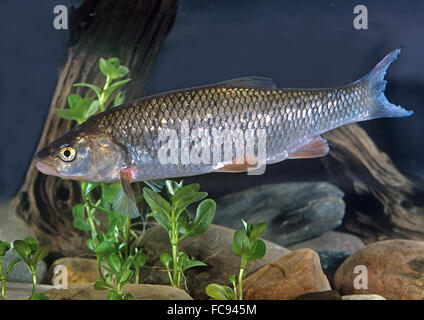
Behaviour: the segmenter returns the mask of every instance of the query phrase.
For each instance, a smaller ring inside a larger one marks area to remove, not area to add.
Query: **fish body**
[[[279,89],[271,79],[256,77],[241,78],[201,87],[179,90],[147,97],[95,115],[39,152],[36,163],[40,171],[67,178],[99,182],[136,181],[188,176],[217,172],[234,172],[247,171],[253,162],[249,162],[246,155],[243,159],[238,158],[236,146],[232,145],[227,153],[215,138],[222,137],[222,133],[238,133],[253,140],[253,151],[259,154],[259,143],[262,138],[265,152],[263,164],[270,164],[293,158],[312,158],[327,155],[328,146],[321,134],[345,124],[384,117],[408,117],[412,112],[389,103],[384,95],[385,83],[384,76],[390,63],[395,60],[401,50],[397,49],[387,55],[368,75],[350,84],[334,88],[306,89]],[[160,156],[164,143],[163,135],[168,137],[168,146],[172,137],[177,138],[168,152],[168,157],[174,159],[166,164]],[[71,161],[62,161],[60,152],[64,148],[72,148],[76,154]],[[211,149],[217,151],[213,156]]]

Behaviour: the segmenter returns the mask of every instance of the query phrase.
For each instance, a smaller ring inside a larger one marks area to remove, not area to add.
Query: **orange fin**
[[[328,144],[326,140],[319,136],[317,136],[308,144],[299,149],[294,152],[289,154],[289,159],[295,159],[312,158],[316,158],[326,156],[329,151],[329,149]]]
[[[253,158],[248,160],[245,159],[243,163],[238,164],[235,159],[230,163],[222,163],[216,166],[217,167],[212,170],[215,172],[223,172],[234,173],[245,172],[249,170],[249,169],[253,169],[257,167],[258,166],[258,162],[256,158]]]

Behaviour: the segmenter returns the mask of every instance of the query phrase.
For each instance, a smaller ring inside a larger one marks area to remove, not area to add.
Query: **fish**
[[[326,132],[350,123],[386,117],[407,117],[414,113],[389,102],[384,94],[387,81],[383,79],[390,64],[397,59],[400,49],[396,49],[387,55],[366,75],[353,83],[333,88],[314,88],[304,89],[278,88],[273,79],[255,76],[239,78],[209,85],[173,91],[145,97],[105,111],[95,115],[39,151],[35,158],[35,166],[42,173],[68,179],[107,183],[120,182],[123,188],[113,205],[114,209],[132,218],[139,216],[131,186],[134,181],[148,181],[205,174],[213,172],[245,172],[260,165],[258,158],[254,156],[255,152],[259,155],[259,143],[265,151],[262,166],[290,159],[316,158],[325,156],[329,151],[328,142],[320,136]],[[249,133],[255,143],[253,147],[253,155],[245,153],[244,157],[239,157],[236,146],[231,143],[228,152],[216,142],[210,142],[223,132]],[[212,145],[218,152],[217,161],[213,161],[206,151]],[[185,131],[189,131],[189,141],[179,141]],[[163,147],[167,144],[175,147],[164,151]],[[171,161],[165,163],[166,154]]]

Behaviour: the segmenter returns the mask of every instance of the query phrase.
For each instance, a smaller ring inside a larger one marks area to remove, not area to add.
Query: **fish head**
[[[97,182],[110,182],[119,180],[119,170],[123,167],[124,153],[121,147],[114,143],[112,138],[105,133],[99,132],[91,132],[79,127],[70,131],[39,151],[35,158],[35,164],[37,169],[41,172],[47,175],[51,175],[67,179]]]

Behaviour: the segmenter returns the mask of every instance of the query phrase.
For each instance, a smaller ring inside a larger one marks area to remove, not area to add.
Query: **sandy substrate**
[[[17,239],[23,239],[30,235],[30,234],[25,224],[18,218],[14,214],[10,207],[8,200],[3,200],[3,198],[0,202],[0,240],[11,242]]]

